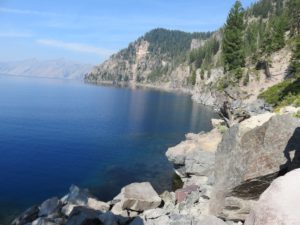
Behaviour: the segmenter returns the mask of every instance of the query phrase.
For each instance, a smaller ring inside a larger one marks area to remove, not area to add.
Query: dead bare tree
[[[228,101],[224,101],[218,112],[219,116],[224,120],[227,126],[227,127],[231,127],[235,124],[239,123],[245,120],[246,119],[250,118],[250,117],[249,113],[241,108],[233,109],[230,102]]]

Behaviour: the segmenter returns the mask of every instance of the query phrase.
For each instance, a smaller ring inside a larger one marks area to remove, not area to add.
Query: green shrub
[[[228,130],[227,126],[223,125],[219,125],[218,127],[217,125],[217,128],[221,134],[223,134]]]
[[[263,99],[268,103],[276,107],[281,107],[289,105],[300,106],[300,79],[289,79],[271,87],[259,95],[259,98]]]

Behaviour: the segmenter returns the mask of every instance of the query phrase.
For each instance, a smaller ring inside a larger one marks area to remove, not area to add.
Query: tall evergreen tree
[[[270,19],[268,26],[266,29],[266,31],[262,47],[262,53],[264,53],[268,55],[268,57],[272,53],[279,50],[285,46],[285,37],[286,23],[286,19],[283,14],[282,16],[273,18]]]
[[[237,69],[242,67],[245,65],[244,44],[243,38],[244,24],[244,20],[243,18],[244,14],[244,10],[240,1],[237,0],[234,5],[229,14],[224,30],[224,35],[222,45],[224,64],[224,70],[229,71]]]
[[[300,34],[300,0],[289,0],[288,5],[288,11],[290,26],[291,31],[291,35],[295,35]]]
[[[294,47],[292,56],[291,61],[291,73],[296,76],[296,77],[300,79],[300,35],[299,35],[296,40],[295,47]]]

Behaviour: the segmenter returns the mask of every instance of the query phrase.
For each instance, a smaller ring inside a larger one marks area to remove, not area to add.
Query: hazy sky
[[[226,19],[229,10],[233,4],[235,0],[105,0],[9,0],[0,0],[0,61],[22,60],[27,58],[50,59],[63,58],[88,63],[96,64],[101,62],[111,54],[124,47],[151,29],[159,27],[187,31],[212,31],[222,26]],[[242,0],[245,8],[254,0]]]

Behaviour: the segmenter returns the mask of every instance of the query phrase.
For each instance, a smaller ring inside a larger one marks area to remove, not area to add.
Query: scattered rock
[[[99,201],[94,198],[88,198],[88,200],[86,206],[90,208],[104,212],[106,212],[110,209],[110,205],[104,202]]]
[[[121,192],[123,193],[123,198],[121,201],[121,205],[122,209],[127,209],[135,211],[144,211],[148,209],[152,209],[158,207],[161,203],[161,199],[155,191],[149,182],[145,182],[143,183],[134,183],[130,184],[123,188],[122,188]]]
[[[115,204],[111,210],[112,213],[116,215],[119,215],[124,217],[128,217],[128,213],[127,210],[122,208],[122,204],[123,203],[119,202]]]
[[[39,217],[46,217],[52,214],[56,214],[59,213],[60,209],[62,205],[60,201],[57,197],[53,197],[53,198],[47,200],[43,202],[39,208]]]
[[[81,206],[86,205],[90,196],[88,190],[83,190],[78,187],[74,185],[72,185],[69,190],[70,191],[68,195],[65,196],[62,200],[63,202],[67,202],[75,205],[79,205]]]
[[[158,218],[151,220],[147,221],[146,224],[147,225],[166,225],[170,224],[170,220],[168,216],[164,215],[165,216],[162,216]]]
[[[263,100],[262,99],[258,99],[247,105],[246,110],[252,116],[256,116],[256,115],[265,113],[273,111],[273,108]]]
[[[38,218],[39,210],[38,206],[34,206],[28,209],[18,217],[10,224],[12,225],[21,225],[29,223],[37,219]]]
[[[74,208],[78,206],[79,205],[76,205],[68,203],[68,205],[67,203],[64,207],[63,205],[61,212],[66,216],[70,216],[70,215]]]
[[[109,212],[107,212],[105,213],[100,215],[99,218],[101,222],[105,225],[117,225],[119,224],[118,221],[117,215],[116,217],[113,213]]]
[[[170,223],[168,224],[173,225],[191,225],[193,221],[193,217],[189,215],[173,214],[171,215],[170,216]]]
[[[67,225],[102,225],[102,223],[99,219],[99,217],[101,214],[101,212],[99,211],[88,208],[81,206],[77,206],[79,207],[75,207],[71,213],[69,218],[67,222]]]
[[[37,219],[30,224],[32,225],[58,225],[58,224],[51,220],[46,218],[39,218]]]
[[[300,223],[299,205],[300,199],[300,168],[289,173],[282,177],[276,179],[270,186],[261,196],[258,202],[251,212],[246,220],[245,225],[273,225],[277,224],[284,225],[299,225]]]
[[[144,212],[144,215],[146,219],[156,219],[162,216],[167,214],[167,213],[164,209],[160,208],[155,208],[157,209],[151,209]]]
[[[234,197],[226,197],[225,200],[224,209],[221,216],[227,219],[228,220],[234,221],[238,221],[240,220],[245,221],[246,218],[250,212],[251,208],[255,205],[256,201],[250,200],[245,200],[240,198]]]
[[[129,225],[145,225],[145,221],[140,217],[136,217]]]
[[[166,205],[170,204],[175,205],[176,201],[176,198],[174,192],[170,192],[167,191],[163,192],[160,196],[160,197],[163,201],[165,205]]]
[[[184,188],[176,190],[175,194],[177,203],[180,203],[186,200],[188,195],[189,194],[193,192],[195,192],[199,190],[199,186],[195,185],[190,185],[192,186],[187,186]]]
[[[192,224],[199,225],[227,225],[224,221],[214,216],[210,215],[200,215],[199,218],[198,217],[195,223]]]

